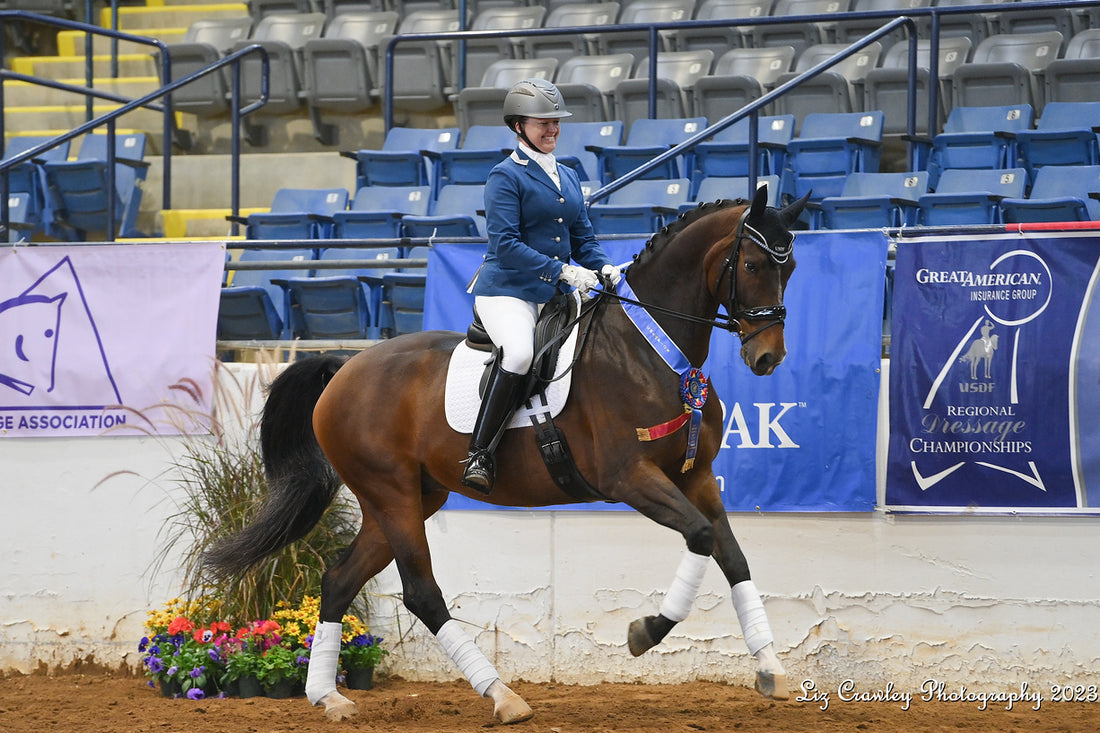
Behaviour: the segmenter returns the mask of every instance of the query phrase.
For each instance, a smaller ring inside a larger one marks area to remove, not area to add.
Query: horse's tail
[[[320,519],[342,483],[318,444],[312,428],[312,414],[321,394],[335,373],[346,361],[345,357],[323,356],[300,360],[287,367],[270,386],[261,421],[261,448],[268,488],[264,501],[251,523],[237,532],[219,540],[204,554],[203,564],[221,578],[241,573],[288,544],[305,536]]]

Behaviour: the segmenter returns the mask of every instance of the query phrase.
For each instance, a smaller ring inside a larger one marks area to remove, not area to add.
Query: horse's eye
[[[759,267],[755,262],[745,262],[745,269],[747,272],[754,273],[758,271]]]

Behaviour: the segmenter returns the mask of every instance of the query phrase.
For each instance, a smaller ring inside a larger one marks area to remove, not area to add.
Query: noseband
[[[739,218],[733,245],[720,273],[715,288],[716,293],[724,277],[728,276],[727,323],[725,327],[732,332],[736,332],[743,344],[767,329],[784,323],[787,311],[785,305],[781,304],[743,308],[738,308],[737,281],[737,264],[740,257],[742,241],[746,239],[757,245],[766,252],[774,264],[782,265],[787,262],[793,249],[793,236],[789,232],[785,242],[769,245],[766,239],[758,230],[747,224],[748,207]],[[742,319],[750,321],[769,321],[747,333],[742,331],[739,322]]]

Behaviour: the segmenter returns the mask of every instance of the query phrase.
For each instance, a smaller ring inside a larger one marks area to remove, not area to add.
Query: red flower
[[[169,635],[174,636],[180,633],[186,633],[192,631],[194,628],[194,624],[186,618],[182,616],[178,616],[168,625],[167,632]]]

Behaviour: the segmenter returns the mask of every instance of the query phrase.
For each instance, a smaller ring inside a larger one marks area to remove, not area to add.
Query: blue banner
[[[755,377],[741,360],[739,338],[724,331],[713,331],[710,356],[704,370],[712,381],[711,397],[722,400],[726,434],[713,468],[723,488],[723,501],[730,511],[868,511],[874,509],[876,425],[879,390],[884,281],[887,241],[880,231],[799,233],[795,247],[797,267],[785,294],[787,358],[771,377]],[[481,260],[485,245],[436,245],[429,260],[425,328],[465,331],[471,317],[472,297],[464,291]],[[614,262],[628,262],[644,241],[603,241],[605,249]],[[484,508],[484,504],[453,494],[446,508]],[[584,508],[623,508],[616,505],[594,504]],[[684,440],[682,432],[663,440]]]
[[[1094,301],[1100,240],[1096,234],[1047,234],[925,238],[900,243],[897,248],[890,386],[891,421],[886,496],[888,507],[906,510],[1067,511],[1096,507],[1100,499],[1100,308]]]

